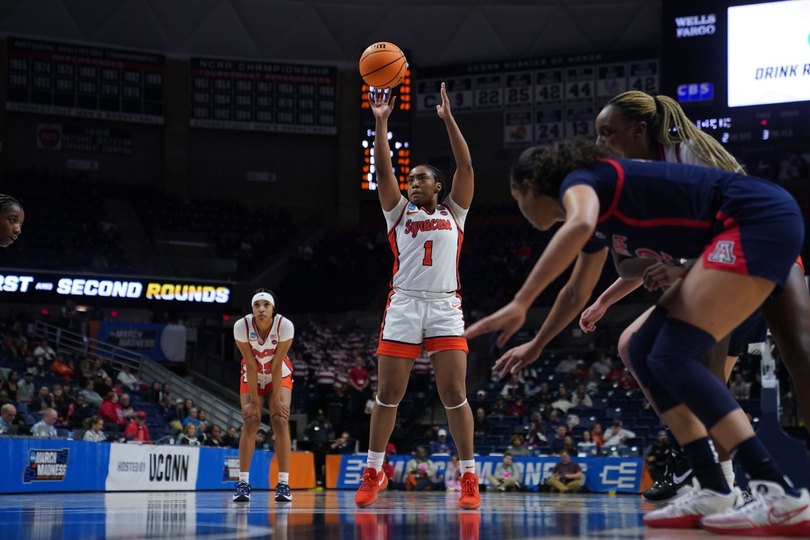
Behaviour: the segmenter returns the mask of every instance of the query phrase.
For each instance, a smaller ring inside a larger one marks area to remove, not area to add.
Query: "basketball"
[[[366,48],[362,54],[359,63],[359,70],[362,78],[370,86],[383,89],[397,86],[402,80],[407,70],[407,61],[401,49],[392,43],[388,42],[377,42]]]

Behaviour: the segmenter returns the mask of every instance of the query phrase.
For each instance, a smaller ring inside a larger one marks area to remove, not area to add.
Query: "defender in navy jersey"
[[[584,283],[598,280],[596,260],[604,261],[609,247],[639,257],[700,259],[682,281],[672,286],[630,342],[630,359],[640,384],[648,389],[654,407],[687,451],[701,487],[691,496],[686,513],[678,503],[647,515],[644,522],[651,526],[680,527],[703,526],[717,532],[757,534],[810,534],[810,497],[806,490],[796,490],[771,458],[723,382],[712,374],[702,362],[717,341],[737,327],[767,299],[777,286],[783,286],[803,241],[804,228],[799,207],[787,192],[765,181],[714,169],[609,159],[612,150],[581,139],[526,150],[520,157],[511,177],[511,190],[523,215],[536,227],[545,231],[559,221],[564,221],[512,303],[468,329],[467,337],[502,328],[512,333],[524,322],[526,310],[540,293],[575,260]],[[731,510],[740,500],[728,486],[708,444],[709,431],[722,447],[731,450],[751,478],[752,489],[767,496],[757,495],[756,508],[747,506],[745,511]],[[549,333],[504,353],[493,367],[502,373],[515,373],[538,357]],[[593,286],[576,291],[583,296],[591,294]],[[771,515],[785,516],[778,524],[768,519]]]

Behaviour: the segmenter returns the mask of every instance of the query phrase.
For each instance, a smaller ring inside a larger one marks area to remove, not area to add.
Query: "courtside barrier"
[[[586,476],[586,488],[592,492],[641,493],[644,464],[642,458],[599,457],[601,458],[576,458],[572,460],[580,465]],[[358,489],[366,462],[366,455],[329,455],[327,459],[327,488],[348,489]],[[524,472],[521,484],[536,491],[542,482],[549,477],[559,458],[550,456],[548,457],[515,457],[514,461],[523,465]],[[487,483],[486,476],[493,473],[498,463],[502,462],[502,456],[477,456],[476,461],[476,473],[483,484]],[[394,481],[394,488],[404,489],[404,470],[411,456],[402,455],[390,455],[389,459],[395,470]],[[433,479],[434,483],[441,485],[449,456],[445,455],[434,455],[429,458],[435,463],[437,471]]]

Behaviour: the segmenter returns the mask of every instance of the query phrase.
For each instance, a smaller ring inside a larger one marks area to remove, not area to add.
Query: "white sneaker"
[[[643,521],[646,526],[653,527],[680,528],[699,528],[702,517],[724,511],[735,506],[740,500],[738,490],[733,490],[728,495],[701,488],[696,483],[695,488],[691,490],[662,508],[654,510],[644,516]]]
[[[723,512],[704,517],[701,523],[706,530],[716,533],[742,535],[775,536],[776,535],[810,537],[810,496],[806,489],[801,489],[798,497],[787,495],[779,484],[772,482],[751,480],[750,487],[754,497],[745,504]]]

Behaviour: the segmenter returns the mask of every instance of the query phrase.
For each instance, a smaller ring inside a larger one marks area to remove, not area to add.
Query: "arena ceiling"
[[[421,66],[440,65],[614,50],[658,48],[661,34],[661,0],[351,0],[35,0],[6,0],[0,3],[0,33],[154,51],[182,57],[194,56],[266,59],[280,61],[331,63],[343,68],[355,64],[364,47],[376,41],[391,41],[409,51],[409,60]]]

